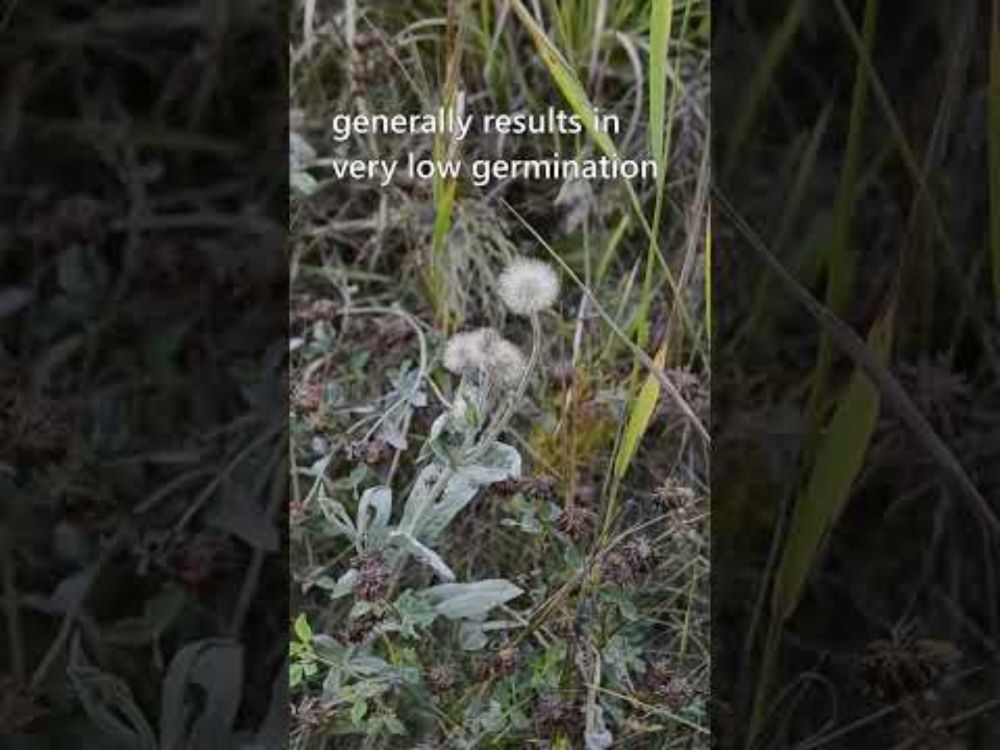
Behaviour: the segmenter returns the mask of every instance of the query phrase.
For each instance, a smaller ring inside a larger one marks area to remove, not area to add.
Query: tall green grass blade
[[[650,21],[649,125],[651,153],[658,164],[660,180],[665,179],[666,169],[666,135],[665,131],[667,103],[666,89],[669,46],[673,13],[673,0],[662,0],[651,4]]]
[[[952,478],[956,486],[982,520],[994,533],[1000,533],[1000,519],[965,470],[962,464],[929,423],[906,390],[879,359],[877,355],[852,329],[820,303],[774,256],[771,251],[724,195],[715,189],[715,203],[722,209],[749,247],[768,268],[789,294],[800,304],[830,333],[838,347],[876,384],[885,403],[891,406],[916,439]]]
[[[969,298],[976,297],[976,291],[968,276],[952,259],[958,257],[926,178],[879,74],[849,11],[842,0],[832,0],[832,4],[844,29],[851,41],[859,60],[864,66],[868,74],[873,92],[892,135],[898,154],[922,201],[921,210],[929,219],[937,241],[944,250],[942,257],[946,262],[949,273]],[[981,335],[980,340],[993,371],[1000,377],[1000,352],[993,340],[992,327],[975,305],[967,308]]]
[[[650,12],[650,64],[649,87],[650,111],[649,115],[650,143],[653,158],[658,166],[658,178],[653,217],[651,225],[651,242],[641,291],[639,311],[637,318],[637,341],[641,347],[645,347],[649,339],[649,314],[653,296],[654,264],[657,252],[654,238],[658,236],[664,207],[666,171],[669,150],[666,87],[669,45],[673,11],[673,0],[663,0],[652,4]],[[676,105],[676,93],[679,87],[675,85],[670,104],[671,119]]]
[[[858,368],[841,398],[826,432],[818,447],[813,467],[804,491],[796,504],[774,580],[771,604],[771,618],[756,690],[747,747],[751,746],[761,732],[776,673],[780,641],[785,624],[797,608],[809,576],[815,568],[827,541],[844,509],[864,462],[877,422],[881,401],[877,387],[866,373]],[[869,333],[868,344],[883,366],[888,362],[894,324],[894,307],[890,308],[875,324]]]
[[[575,115],[580,118],[581,122],[599,150],[611,160],[620,160],[618,149],[609,135],[600,128],[596,114],[583,86],[573,69],[524,4],[523,0],[510,0],[512,8],[531,38],[540,57],[553,80]],[[660,253],[656,222],[651,224],[644,214],[638,194],[630,182],[625,180],[624,184],[634,211],[649,239],[650,245],[644,288],[651,287],[653,275],[658,260],[673,295],[678,301],[677,310],[683,324],[683,330],[693,333],[695,329],[689,312],[684,304],[679,285]],[[648,309],[641,309],[636,321],[636,330],[641,331],[648,328]],[[645,343],[640,334],[640,346]]]
[[[607,247],[600,260],[595,275],[595,286],[600,286],[604,279],[611,264],[617,255],[623,239],[631,227],[631,219],[629,215],[625,214],[616,226],[608,240]]]
[[[863,465],[870,441],[874,432],[880,408],[880,393],[864,371],[857,369],[852,377],[817,448],[815,463],[804,493],[796,504],[774,588],[774,614],[781,619],[789,618],[798,604],[806,581],[815,564],[827,538],[844,509],[854,483]],[[894,314],[892,310],[875,323],[868,337],[868,346],[877,354],[881,364],[887,364],[893,336]]]
[[[805,146],[789,190],[780,224],[773,243],[774,252],[780,255],[788,240],[799,216],[808,188],[812,181],[819,151],[833,109],[832,104],[828,104],[821,114]],[[725,344],[728,350],[735,351],[749,333],[760,329],[760,322],[771,302],[770,295],[773,279],[768,275],[764,275],[758,281],[754,296],[754,301],[746,320]]]
[[[449,308],[445,277],[442,269],[447,266],[446,242],[451,230],[458,184],[457,178],[443,176],[437,171],[432,183],[435,206],[435,215],[432,239],[429,291],[437,322],[447,331],[452,327],[451,312]],[[446,71],[442,94],[442,104],[447,116],[456,111],[461,105],[461,68],[465,37],[468,0],[460,0],[457,9],[449,6]],[[433,152],[435,161],[440,163],[457,156],[460,145],[449,135],[437,132],[434,139]]]
[[[633,401],[629,414],[629,418],[614,461],[614,479],[621,479],[627,471],[650,424],[660,397],[661,388],[659,380],[651,372],[646,378],[637,397]],[[659,350],[653,360],[656,366],[662,369],[665,365],[667,349],[665,344]]]
[[[705,226],[704,290],[704,307],[705,329],[707,333],[708,345],[710,352],[714,339],[713,316],[712,248],[713,242],[711,215],[711,208],[709,210]]]
[[[651,357],[635,345],[606,311],[600,301],[589,287],[581,281],[579,277],[567,263],[523,216],[507,200],[501,199],[502,203],[567,275],[587,298],[594,309],[613,333],[637,357],[640,362],[659,382],[662,388],[682,413],[705,445],[710,445],[711,437],[694,410],[677,387],[667,376],[664,370],[655,363]]]
[[[530,13],[521,0],[511,0],[512,7],[531,38],[542,60],[560,91],[599,149],[610,159],[619,159],[618,150],[609,135],[600,129],[597,117],[582,84],[568,62]]]
[[[852,242],[855,208],[859,197],[859,176],[861,168],[862,147],[869,93],[869,76],[863,60],[859,58],[856,68],[849,122],[848,137],[834,211],[831,245],[827,262],[828,275],[826,305],[835,316],[842,314],[850,300],[857,254]],[[827,376],[832,361],[833,345],[828,332],[823,331],[814,376],[809,412],[815,421],[822,409]],[[874,39],[879,10],[879,0],[866,0],[862,30],[862,39],[865,52],[870,55]]]
[[[775,74],[788,52],[798,32],[810,0],[793,0],[781,24],[770,40],[759,66],[755,71],[749,84],[746,96],[741,106],[725,156],[725,170],[729,171],[739,157],[744,143],[754,125],[761,107],[774,81]]]

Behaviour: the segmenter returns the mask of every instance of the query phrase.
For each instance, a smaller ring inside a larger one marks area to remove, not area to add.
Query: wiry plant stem
[[[522,373],[517,385],[502,404],[481,438],[469,456],[469,460],[473,460],[481,456],[492,444],[509,423],[518,405],[525,395],[530,378],[538,361],[541,341],[541,328],[538,314],[532,314],[530,318],[532,330],[532,345],[528,362]]]

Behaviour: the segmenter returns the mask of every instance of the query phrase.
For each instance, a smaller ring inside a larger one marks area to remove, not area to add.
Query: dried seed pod
[[[387,591],[390,573],[381,556],[376,553],[369,553],[362,558],[358,570],[358,574],[353,589],[354,595],[359,599],[365,601],[375,601],[381,599]]]
[[[455,685],[457,681],[457,674],[455,669],[450,665],[437,665],[428,669],[425,675],[427,684],[431,691],[437,694],[445,693]]]
[[[594,513],[589,510],[578,505],[573,505],[563,511],[556,523],[556,529],[572,539],[577,540],[583,537],[591,528],[595,519]]]
[[[354,644],[359,644],[366,641],[381,621],[381,617],[374,613],[368,613],[360,617],[354,619],[349,622],[343,631],[340,637],[340,641]]]
[[[579,711],[574,701],[561,695],[550,694],[541,696],[535,703],[533,717],[536,726],[540,731],[551,733],[572,730],[579,722]]]
[[[654,568],[657,561],[657,557],[650,541],[648,537],[644,535],[639,535],[625,544],[624,549],[624,554],[629,563],[634,570],[640,573],[648,573]]]

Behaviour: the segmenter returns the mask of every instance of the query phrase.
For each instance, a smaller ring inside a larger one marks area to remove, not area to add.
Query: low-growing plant
[[[553,305],[559,293],[559,279],[550,265],[524,258],[511,263],[498,279],[498,294],[511,313],[528,319],[532,337],[530,353],[526,356],[518,346],[490,327],[456,333],[447,341],[442,356],[443,367],[459,378],[453,397],[433,423],[416,459],[416,474],[402,503],[394,503],[394,488],[382,484],[361,490],[354,512],[330,494],[321,471],[306,502],[316,502],[331,534],[347,538],[353,547],[354,563],[332,586],[332,599],[352,598],[347,633],[339,640],[314,633],[303,615],[295,623],[296,640],[290,645],[292,687],[323,675],[323,695],[327,708],[343,719],[334,721],[335,731],[372,734],[403,734],[402,723],[386,703],[373,710],[369,705],[394,690],[418,685],[421,672],[412,653],[403,649],[403,641],[415,638],[439,618],[455,623],[462,648],[476,650],[486,645],[486,633],[519,626],[517,622],[488,619],[492,611],[523,594],[522,588],[503,578],[461,581],[435,547],[456,518],[485,488],[520,477],[522,460],[517,449],[499,439],[522,402],[537,362],[542,336],[539,314]],[[394,595],[394,589],[411,563],[426,567],[440,582],[435,585]],[[381,647],[393,658],[388,662],[376,653]]]

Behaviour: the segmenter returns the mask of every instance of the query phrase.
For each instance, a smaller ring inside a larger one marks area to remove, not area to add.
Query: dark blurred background
[[[1000,594],[998,579],[1000,488],[1000,205],[1000,9],[995,2],[906,3],[895,0],[745,2],[715,5],[713,51],[713,139],[715,159],[715,338],[713,344],[713,596],[715,735],[719,748],[992,748],[1000,746]]]
[[[104,2],[8,0],[0,4],[0,596],[0,747],[177,748],[283,747],[285,741],[287,620],[286,504],[287,478],[287,268],[284,241],[287,213],[286,11],[281,2],[109,0]]]

